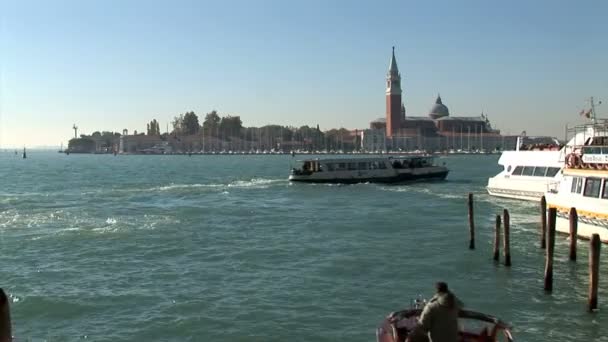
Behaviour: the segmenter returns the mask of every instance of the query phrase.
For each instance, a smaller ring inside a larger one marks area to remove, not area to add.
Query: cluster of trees
[[[243,127],[240,116],[227,115],[222,116],[214,109],[205,115],[201,123],[197,114],[191,111],[175,116],[171,123],[173,128],[170,134],[174,137],[193,135],[199,135],[205,139],[214,138],[237,148],[261,148],[265,149],[280,148],[302,148],[314,150],[332,149],[336,150],[343,149],[357,149],[360,144],[358,137],[352,135],[350,131],[343,128],[322,132],[318,126],[312,127],[307,125],[299,127],[272,125],[268,125],[260,127]],[[148,135],[161,135],[157,120],[153,119],[148,125]]]
[[[73,138],[69,140],[68,145],[68,151],[78,153],[76,152],[89,153],[95,152],[98,146],[102,149],[112,149],[114,145],[116,145],[121,134],[116,132],[104,131],[100,132],[96,131],[89,136],[81,134],[79,138]]]
[[[158,121],[155,119],[154,119],[149,123],[147,125],[147,135],[160,135],[160,127]]]

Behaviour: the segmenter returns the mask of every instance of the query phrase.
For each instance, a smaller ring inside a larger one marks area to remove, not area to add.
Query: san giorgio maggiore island
[[[195,112],[188,112],[175,117],[171,125],[167,124],[162,132],[159,122],[155,119],[148,123],[146,132],[124,130],[120,133],[114,132],[96,132],[78,137],[78,127],[74,125],[74,138],[69,141],[68,148],[59,152],[72,153],[156,154],[233,154],[328,153],[401,153],[405,152],[448,153],[488,153],[514,149],[517,142],[517,135],[501,135],[500,131],[492,127],[487,115],[471,116],[450,116],[450,111],[438,95],[427,116],[408,116],[403,102],[401,78],[393,48],[386,80],[386,112],[384,117],[371,121],[368,129],[333,129],[322,131],[318,125],[297,127],[270,125],[259,127],[243,127],[240,116],[227,115],[222,117],[214,110],[206,114],[201,124]]]

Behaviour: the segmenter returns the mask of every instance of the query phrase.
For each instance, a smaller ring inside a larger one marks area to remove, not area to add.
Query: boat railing
[[[547,183],[546,193],[553,193],[555,194],[558,193],[559,189],[560,182],[558,181],[551,181]]]
[[[581,169],[589,169],[608,170],[608,145],[592,145],[580,145],[568,146],[565,151],[565,160],[566,168]]]

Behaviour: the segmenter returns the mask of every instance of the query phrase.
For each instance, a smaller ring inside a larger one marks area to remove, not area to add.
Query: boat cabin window
[[[335,169],[335,164],[331,163],[327,163],[329,164],[326,164],[326,169],[329,171],[334,171]]]
[[[553,167],[549,167],[548,169],[547,167],[546,177],[553,177],[559,172],[559,168]]]
[[[598,137],[593,137],[589,145],[602,146],[602,145],[604,146],[608,145],[608,137],[600,136]]]
[[[358,165],[358,169],[361,170],[368,170],[368,164],[370,163],[366,162],[359,162]]]
[[[587,153],[588,154],[601,154],[602,152],[602,148],[600,147],[583,147],[583,154]]]
[[[379,169],[387,169],[387,167],[384,161],[380,161],[382,162],[378,162]]]
[[[604,199],[608,199],[608,188],[607,190],[606,186],[608,182],[607,183],[605,179],[604,181],[602,194],[602,198]]]
[[[525,166],[522,173],[523,176],[532,176],[534,173],[534,167],[532,166]]]
[[[357,163],[353,162],[349,163],[348,164],[348,170],[357,170]]]
[[[573,177],[572,181],[571,192],[580,194],[581,193],[582,185],[582,178],[580,177]]]
[[[595,198],[599,197],[601,185],[601,179],[599,178],[587,178],[585,182],[585,187],[584,191],[583,196],[590,197],[595,197]]]
[[[336,171],[337,170],[346,170],[346,163],[338,163]]]
[[[523,166],[517,166],[514,170],[512,174],[513,175],[521,175],[523,170]]]
[[[542,177],[545,176],[546,170],[547,172],[547,167],[535,167],[533,176],[538,176]]]
[[[305,162],[304,163],[302,169],[305,171],[310,171],[312,170],[312,166],[311,162],[307,161]]]

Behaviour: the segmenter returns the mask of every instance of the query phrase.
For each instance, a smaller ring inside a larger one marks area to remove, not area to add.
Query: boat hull
[[[536,191],[516,189],[512,189],[488,186],[486,189],[489,195],[497,197],[530,201],[539,201],[544,194],[544,192],[540,191]]]
[[[461,310],[459,314],[460,324],[461,328],[459,332],[459,341],[464,342],[495,341],[502,341],[513,342],[513,337],[510,331],[510,326],[493,316],[469,310]],[[390,314],[387,318],[382,321],[376,331],[376,342],[402,342],[407,341],[409,336],[415,333],[415,328],[418,318],[421,313],[422,309],[411,309]],[[471,326],[483,327],[476,331],[462,328],[469,325],[463,323],[472,323],[468,321],[477,321]]]
[[[559,175],[555,174],[550,176],[530,174],[526,175],[522,174],[515,174],[515,170],[521,167],[532,168],[536,167],[543,169],[543,173],[547,172],[547,168],[560,169],[563,167],[563,161],[560,162],[560,151],[549,150],[545,151],[506,151],[502,153],[498,163],[503,169],[500,173],[488,179],[488,183],[486,189],[489,195],[505,198],[532,201],[538,201],[544,194],[551,185],[559,181]]]
[[[444,180],[447,176],[450,170],[444,169],[443,170],[433,171],[422,173],[401,173],[393,176],[379,177],[358,177],[346,178],[342,177],[332,178],[319,178],[295,176],[290,176],[289,180],[293,182],[312,183],[325,183],[346,184],[369,183],[380,183],[393,184],[406,183],[418,181],[433,181]]]
[[[600,240],[604,243],[608,243],[608,219],[592,218],[580,215],[578,216],[577,231],[577,237],[585,239],[591,239],[592,235],[597,233],[600,237]],[[556,217],[556,231],[562,234],[570,235],[569,226],[569,214],[558,210]]]

